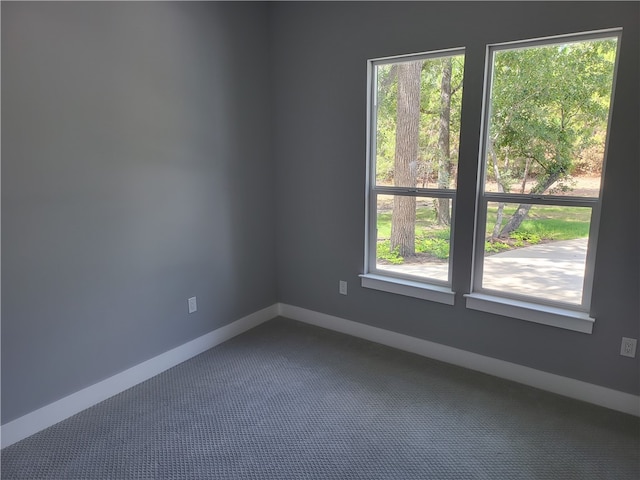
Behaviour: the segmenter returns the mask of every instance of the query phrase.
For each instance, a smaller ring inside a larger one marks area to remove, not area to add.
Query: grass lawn
[[[517,230],[511,233],[510,238],[485,243],[485,251],[489,254],[544,242],[576,239],[588,237],[591,214],[591,208],[534,205],[525,219]],[[416,211],[416,253],[431,256],[435,260],[446,260],[449,255],[450,228],[437,225],[433,206],[418,205]],[[391,211],[379,212],[377,222],[378,234],[377,257],[390,263],[403,263],[404,259],[390,249],[391,223]],[[487,232],[491,232],[496,222],[497,204],[490,203],[487,213]],[[506,224],[517,208],[518,204],[505,204],[502,225]]]
[[[516,232],[536,234],[542,240],[569,240],[577,238],[583,238],[588,236],[591,216],[591,209],[586,207],[571,207],[534,205]],[[496,220],[497,206],[489,205],[487,220],[487,230],[492,230]],[[507,204],[504,209],[502,225],[506,225],[510,217],[517,210],[517,205]]]

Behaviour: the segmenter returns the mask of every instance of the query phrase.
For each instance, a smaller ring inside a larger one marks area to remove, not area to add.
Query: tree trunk
[[[398,73],[397,118],[394,175],[394,186],[415,188],[417,180],[417,167],[420,103],[420,74],[422,67],[422,61],[398,64]],[[405,257],[415,255],[415,241],[416,197],[395,195],[393,204],[391,238],[391,251],[397,251],[400,256]]]
[[[449,188],[451,171],[450,144],[450,125],[451,103],[451,86],[452,64],[451,57],[446,57],[443,61],[443,65],[440,96],[440,117],[438,147],[438,179],[437,183],[439,189],[445,189]],[[450,200],[446,198],[440,198],[436,200],[438,205],[436,215],[438,223],[442,225],[450,225],[451,221],[450,214]]]
[[[494,175],[496,179],[497,187],[499,193],[504,193],[505,190],[502,181],[501,175],[498,166],[497,157],[493,145],[493,140],[489,138],[489,153],[492,159],[492,163],[494,172]],[[491,239],[492,241],[496,240],[499,236],[502,225],[504,205],[506,205],[502,202],[499,202],[496,217],[496,221],[492,232]]]
[[[520,204],[516,212],[512,216],[509,221],[501,231],[500,233],[500,237],[508,237],[510,233],[518,229],[528,214],[531,208],[532,204]],[[562,174],[560,171],[549,175],[543,183],[537,185],[533,188],[531,193],[535,195],[544,193],[548,188],[560,178]]]
[[[521,193],[524,194],[526,189],[527,177],[528,177],[531,160],[530,158],[526,158],[525,162],[525,166],[522,183],[521,184]]]

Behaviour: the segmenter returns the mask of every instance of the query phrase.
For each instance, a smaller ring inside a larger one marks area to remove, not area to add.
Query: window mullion
[[[595,256],[600,220],[600,201],[592,209],[591,220],[585,265],[585,270],[583,286],[583,298],[582,304],[583,310],[588,311],[591,304],[591,300],[593,284],[595,261]]]
[[[537,205],[558,205],[575,206],[592,207],[598,204],[599,198],[589,197],[565,196],[543,195],[512,194],[506,193],[484,192],[483,196],[484,200],[505,203],[523,203]]]
[[[455,198],[455,190],[449,189],[434,189],[412,188],[385,186],[376,186],[372,190],[378,194],[400,195],[421,197],[424,196],[438,198]]]
[[[472,285],[470,291],[479,290],[481,289],[482,282],[486,231],[486,222],[488,201],[484,199],[479,200],[481,204],[477,212],[477,221],[475,229],[475,233],[474,252],[472,266]]]

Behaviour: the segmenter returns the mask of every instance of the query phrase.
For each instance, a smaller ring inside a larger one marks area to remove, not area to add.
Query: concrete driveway
[[[564,241],[554,242],[509,251],[486,257],[485,262],[483,280],[483,287],[514,293],[543,296],[548,299],[581,304],[582,285],[584,278],[587,244],[587,238]]]
[[[581,303],[582,284],[584,276],[587,245],[587,238],[554,242],[511,250],[486,257],[484,264],[483,287],[512,293],[541,296],[547,299],[575,303]],[[420,264],[394,265],[383,266],[385,270],[447,280],[447,264]]]

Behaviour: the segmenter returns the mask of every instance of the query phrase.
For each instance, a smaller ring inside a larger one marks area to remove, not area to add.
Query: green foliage
[[[570,192],[573,187],[571,175],[601,171],[617,43],[617,39],[593,39],[577,42],[500,50],[494,53],[488,138],[487,181],[499,182],[498,190],[509,193],[558,194]],[[464,55],[420,60],[420,110],[417,159],[402,161],[403,187],[451,188],[457,169]],[[396,145],[404,148],[402,133],[397,132],[398,98],[398,64],[381,64],[376,67],[375,139],[376,143],[375,176],[379,184],[393,184],[396,165]],[[533,208],[523,222],[509,222],[510,238],[488,244],[487,251],[496,251],[548,241],[588,236],[590,218],[579,218],[583,213],[565,211],[532,218]],[[438,230],[448,223],[446,208],[440,214],[440,226],[433,215],[435,203],[426,208],[420,208],[405,219],[399,212],[394,213],[395,235],[400,224],[407,231],[416,230],[416,252],[446,259],[449,251],[449,230]],[[391,215],[385,211],[378,216],[378,238],[388,240],[391,234]],[[390,262],[403,262],[398,252],[381,242],[378,249],[378,256]],[[507,224],[518,207],[514,204],[504,208],[503,227]],[[495,212],[487,211],[487,231],[491,232],[489,221],[497,222]],[[591,210],[582,209],[588,217]],[[448,236],[440,238],[440,231]]]
[[[434,182],[437,177],[439,152],[438,147],[438,139],[440,115],[440,99],[441,81],[444,58],[432,58],[423,61],[420,83],[420,115],[418,159],[416,161],[415,169],[419,187]],[[393,64],[377,65],[376,158],[376,181],[384,185],[393,183],[395,161],[397,100],[398,91],[397,80],[397,66]],[[450,156],[454,166],[452,174],[454,174],[458,156],[464,55],[450,57],[452,65],[451,85],[452,87],[450,129]]]
[[[434,257],[445,260],[449,258],[449,251],[450,227],[440,227],[436,224],[435,213],[433,209],[423,206],[419,206],[416,211],[416,253],[432,255]],[[386,212],[378,213],[377,227],[379,240],[377,244],[377,258],[393,264],[403,264],[404,258],[400,256],[397,249],[391,250],[389,238],[391,233],[391,214]]]
[[[537,239],[540,241],[552,241],[569,240],[577,238],[588,238],[591,218],[591,211],[589,208],[558,206],[545,206],[536,210],[526,219],[516,231],[511,233],[526,242],[531,243]]]
[[[538,234],[530,232],[518,230],[510,233],[510,238],[514,241],[513,245],[517,247],[522,247],[526,244],[532,245],[537,244],[541,242],[541,238]]]
[[[544,242],[576,239],[588,237],[590,224],[590,209],[577,207],[553,206],[545,206],[543,210],[531,214],[521,225],[519,229],[511,233],[508,239],[503,241],[485,242],[485,253],[498,253],[514,248],[524,247]],[[434,211],[425,207],[417,208],[416,237],[416,252],[420,254],[427,254],[444,261],[449,258],[449,250],[450,228],[439,228],[435,223]],[[382,212],[378,216],[377,226],[379,238],[384,240],[379,241],[377,245],[377,258],[392,264],[402,264],[406,260],[390,248],[391,214]],[[495,222],[496,208],[489,207],[488,212],[488,224]],[[508,203],[504,208],[506,218],[515,212],[516,206]]]
[[[565,240],[569,240],[577,238],[584,238],[588,237],[589,231],[589,222],[575,221],[569,221],[557,219],[542,219],[538,220],[526,220],[522,225],[520,229],[512,233],[520,232],[524,229],[528,232],[524,235],[529,235],[533,236],[532,238],[538,237],[542,240],[551,240],[556,241]]]
[[[489,253],[496,253],[509,249],[529,246],[543,242],[567,240],[588,237],[590,225],[590,209],[578,207],[554,206],[544,206],[532,211],[527,219],[523,221],[519,228],[515,231],[510,233],[509,238],[485,243],[485,251]],[[487,211],[487,226],[495,224],[496,208],[490,206]],[[514,213],[517,207],[511,203],[504,206],[504,214],[507,218]]]
[[[397,92],[397,75],[395,65],[388,64],[377,66],[377,96],[378,100],[376,122],[376,175],[377,181],[381,183],[393,181],[394,159],[395,155]]]
[[[449,258],[449,252],[450,248],[447,234],[447,239],[439,238],[437,236],[423,237],[416,239],[416,253],[428,254],[439,259],[445,260]],[[384,240],[377,243],[377,258],[392,264],[403,264],[405,260],[399,253],[399,249],[390,249],[390,240]]]
[[[405,261],[399,254],[399,248],[391,249],[390,246],[390,240],[385,240],[387,241],[378,242],[376,254],[378,259],[386,261],[392,264],[401,264]]]
[[[494,73],[492,82],[490,140],[497,158],[497,165],[505,191],[509,192],[512,185],[521,185],[525,173],[536,180],[530,191],[542,194],[553,182],[564,178],[576,171],[575,164],[585,149],[596,148],[600,159],[589,159],[590,170],[598,169],[593,163],[602,163],[602,158],[612,84],[616,45],[615,38],[499,51],[494,56]],[[496,180],[493,169],[487,168],[489,180]]]
[[[487,181],[499,183],[498,191],[510,193],[553,194],[570,193],[574,186],[571,176],[601,172],[617,44],[615,37],[501,50],[494,52],[488,139]],[[451,188],[456,175],[459,144],[464,55],[421,59],[418,156],[410,167],[415,175],[406,186],[412,187]],[[375,158],[376,180],[379,184],[393,184],[396,156],[398,101],[398,63],[389,63],[376,66]],[[538,241],[588,236],[588,222],[571,226],[566,223],[551,225],[552,220],[538,219],[535,223],[510,224],[508,229],[516,229],[509,241],[513,245],[528,245]],[[416,221],[417,252],[432,254],[443,259],[445,246],[419,233],[425,228],[418,217]],[[441,123],[449,113],[448,142],[440,141],[448,135]],[[505,209],[503,226],[507,224],[516,209]],[[449,108],[444,107],[446,94],[451,88]],[[399,216],[395,216],[396,225],[408,222]],[[450,66],[451,81],[445,81]],[[386,231],[382,237],[379,229],[379,238],[389,238]]]
[[[500,241],[496,241],[492,242],[487,241],[486,243],[485,241],[485,252],[490,253],[498,253],[502,251],[509,250],[510,246],[507,244]]]
[[[448,259],[449,257],[450,246],[448,240],[435,237],[425,237],[416,240],[416,252],[421,253],[426,253],[434,256],[440,259]]]

